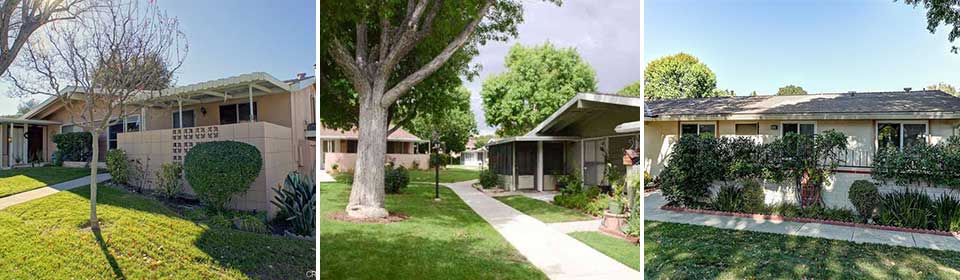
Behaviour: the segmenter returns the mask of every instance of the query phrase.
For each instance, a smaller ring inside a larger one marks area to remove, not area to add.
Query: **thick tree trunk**
[[[361,94],[358,131],[359,135],[358,140],[357,158],[352,189],[346,211],[349,217],[360,218],[381,218],[386,217],[388,213],[384,206],[385,191],[384,186],[384,171],[387,133],[387,110],[380,105],[380,98],[383,94]]]
[[[92,157],[90,161],[90,225],[92,229],[99,229],[99,225],[96,211],[97,197],[97,174],[98,168],[97,168],[99,152],[99,145],[98,141],[99,133],[95,131],[91,132],[92,140]]]

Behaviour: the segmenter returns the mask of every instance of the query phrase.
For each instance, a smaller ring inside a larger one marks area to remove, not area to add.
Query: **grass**
[[[634,269],[639,271],[641,263],[640,250],[639,246],[620,239],[597,232],[574,232],[569,235],[593,248],[602,253]]]
[[[479,178],[479,170],[475,170],[451,167],[440,170],[439,177],[439,181],[442,183],[451,183],[465,181],[474,180]],[[431,169],[429,170],[408,170],[410,182],[435,182],[435,170]],[[354,175],[349,172],[341,172],[334,176],[339,183],[347,182]]]
[[[713,228],[709,227],[646,221],[645,226],[645,276],[650,279],[743,279],[748,278],[767,279],[960,279],[960,252],[901,247],[875,244],[859,244],[845,241]]]
[[[520,195],[511,195],[507,196],[496,197],[496,199],[520,211],[545,223],[551,223],[566,222],[590,220],[594,219],[593,217],[582,213],[576,210],[570,209],[539,200]]]
[[[433,202],[433,186],[412,184],[401,194],[386,196],[386,207],[392,213],[400,213],[409,216],[407,220],[388,224],[360,224],[333,220],[329,215],[344,210],[349,196],[350,186],[339,183],[320,184],[319,250],[320,254],[320,279],[547,279],[544,274],[524,259],[505,239],[447,188],[441,188],[441,201]]]
[[[90,174],[90,169],[86,168],[50,167],[30,167],[28,168],[18,168],[6,170],[0,170],[0,197],[4,197],[23,192],[79,178],[86,176]]]
[[[251,233],[230,229],[213,228],[187,220],[158,201],[118,189],[103,186],[98,189],[98,213],[101,223],[101,231],[93,232],[88,228],[89,208],[89,187],[83,187],[13,206],[0,212],[0,279],[213,279],[290,279],[316,269],[314,243],[305,241]]]

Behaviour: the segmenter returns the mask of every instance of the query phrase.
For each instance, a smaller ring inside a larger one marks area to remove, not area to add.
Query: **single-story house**
[[[486,147],[481,147],[477,148],[476,138],[471,136],[465,146],[466,149],[459,156],[461,165],[468,166],[481,167],[487,165],[487,151]]]
[[[580,93],[573,97],[550,116],[525,135],[492,140],[487,144],[489,168],[502,177],[507,189],[512,190],[556,190],[557,176],[576,174],[588,185],[604,185],[609,183],[603,178],[608,161],[618,168],[623,168],[622,159],[624,150],[630,148],[639,148],[639,129],[633,129],[634,122],[641,121],[642,98],[612,94],[590,93]]]
[[[329,171],[350,172],[355,168],[358,139],[358,133],[356,129],[344,131],[326,128],[321,123],[320,128],[317,132],[316,137],[319,141],[322,148],[320,151],[319,164],[322,170]],[[419,149],[419,144],[428,142],[401,128],[399,128],[388,136],[386,160],[409,169],[413,168],[424,169],[429,166],[429,151]]]
[[[938,90],[905,91],[883,92],[855,92],[784,96],[749,96],[656,100],[647,101],[644,122],[644,167],[653,176],[657,176],[662,170],[673,145],[681,135],[710,134],[721,137],[750,137],[761,143],[767,143],[787,133],[813,134],[832,129],[846,134],[848,141],[848,151],[831,184],[825,188],[824,198],[829,206],[850,206],[845,194],[853,180],[868,179],[873,156],[880,147],[906,147],[919,142],[937,143],[957,134],[960,123],[960,99]],[[778,198],[772,198],[768,192],[768,202],[789,199],[791,194],[781,192]]]
[[[127,154],[128,159],[141,161],[146,169],[146,174],[151,177],[163,162],[182,162],[190,148],[202,142],[227,140],[244,142],[257,147],[263,156],[263,167],[259,176],[246,193],[232,201],[231,206],[236,209],[265,211],[271,216],[276,213],[276,206],[269,202],[274,198],[273,188],[282,183],[287,173],[296,170],[310,174],[315,172],[315,142],[310,136],[315,134],[315,78],[300,74],[294,79],[282,81],[266,73],[257,72],[160,90],[154,97],[139,99],[138,104],[129,108],[133,114],[121,119],[100,120],[109,122],[109,129],[98,138],[101,158],[108,149],[123,149]],[[82,127],[75,122],[60,100],[50,98],[14,122],[0,125],[1,136],[19,142],[19,135],[24,135],[25,148],[15,147],[2,150],[4,155],[35,151],[39,151],[43,161],[48,161],[57,148],[51,137],[59,133],[82,131]],[[194,195],[188,184],[183,192],[187,195]],[[154,180],[147,180],[146,187],[153,188]]]

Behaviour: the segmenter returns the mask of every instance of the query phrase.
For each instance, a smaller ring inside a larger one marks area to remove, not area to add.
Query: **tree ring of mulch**
[[[330,213],[330,217],[335,220],[340,221],[361,224],[384,224],[397,222],[401,222],[407,219],[408,217],[407,215],[400,213],[389,213],[388,217],[380,218],[358,218],[350,217],[343,211],[339,211],[331,214]]]

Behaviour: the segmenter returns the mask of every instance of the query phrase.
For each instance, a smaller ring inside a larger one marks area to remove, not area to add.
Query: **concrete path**
[[[546,224],[550,227],[562,233],[580,232],[587,231],[598,231],[601,224],[600,218],[595,220],[583,221],[568,222],[552,223]]]
[[[674,212],[660,209],[666,202],[661,193],[658,191],[645,194],[644,219],[648,220],[715,227],[721,228],[773,233],[850,241],[858,243],[870,243],[943,250],[960,251],[960,238],[955,237],[874,229],[850,227],[816,223],[806,223],[737,217],[703,214]]]
[[[4,209],[11,206],[51,195],[61,191],[68,190],[91,184],[90,183],[90,176],[85,176],[85,177],[72,180],[56,184],[9,196],[0,198],[0,209]],[[112,178],[109,174],[97,174],[97,182],[103,182]]]
[[[460,198],[489,223],[524,256],[534,265],[540,269],[551,279],[641,279],[640,273],[595,250],[583,243],[533,218],[522,213],[471,187],[476,180],[449,184],[444,184],[454,191]]]
[[[559,193],[555,191],[546,191],[540,192],[533,190],[529,191],[525,190],[523,191],[515,191],[493,192],[488,192],[487,194],[494,197],[506,196],[521,195],[546,202],[552,203],[554,197]]]
[[[336,182],[335,181],[335,179],[324,170],[318,170],[317,173],[317,177],[316,179],[318,183]]]

